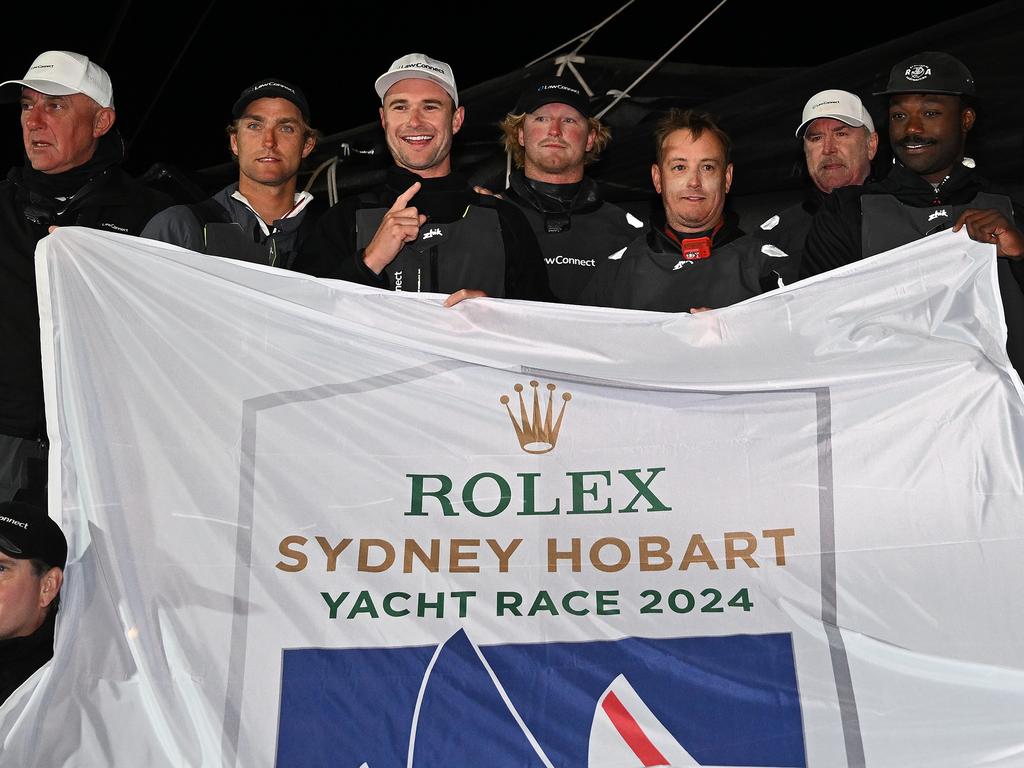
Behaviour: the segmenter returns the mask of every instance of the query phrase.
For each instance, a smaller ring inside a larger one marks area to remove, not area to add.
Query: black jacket
[[[6,180],[0,183],[0,361],[0,434],[31,438],[44,436],[43,403],[38,311],[34,265],[34,254],[37,242],[48,234],[48,225],[68,226],[76,225],[137,236],[151,216],[172,202],[169,198],[136,182],[117,165],[111,165],[90,180],[70,202],[65,201],[56,206],[28,188],[21,168],[13,169]]]
[[[387,289],[451,293],[463,288],[485,290],[490,296],[540,300],[553,300],[539,246],[523,214],[510,203],[491,196],[476,194],[461,175],[453,174],[439,178],[424,178],[393,165],[388,170],[385,185],[375,191],[346,198],[321,216],[291,268],[320,277],[336,278]],[[392,263],[377,276],[365,264],[362,256],[380,221],[397,197],[418,180],[423,185],[411,202],[427,219],[417,240],[404,246]]]
[[[522,210],[529,222],[542,250],[552,291],[560,302],[574,303],[602,260],[625,247],[636,238],[644,224],[621,208],[603,200],[596,182],[587,176],[578,184],[576,193],[567,205],[554,196],[543,194],[544,186],[533,187],[520,170],[510,176],[509,188],[502,195]]]
[[[619,257],[607,258],[599,266],[581,297],[581,303],[599,306],[670,312],[685,312],[698,307],[718,308],[730,305],[778,287],[780,276],[787,259],[781,252],[727,223],[714,237],[710,257],[697,260],[684,260],[680,245],[671,240],[661,228],[652,229],[636,238]]]
[[[787,267],[788,273],[783,275],[787,283],[794,282],[798,279],[807,237],[814,217],[828,196],[811,183],[805,191],[803,200],[780,211],[761,224],[757,236],[766,242],[776,246],[788,255],[789,261]]]
[[[18,687],[53,656],[55,616],[50,615],[34,633],[28,636],[0,640],[0,705],[4,702]]]

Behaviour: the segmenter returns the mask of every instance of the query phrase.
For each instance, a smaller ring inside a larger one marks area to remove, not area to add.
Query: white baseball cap
[[[435,82],[449,94],[457,107],[459,102],[457,89],[452,68],[446,63],[429,57],[423,54],[413,53],[402,57],[393,62],[389,70],[376,79],[375,86],[376,91],[382,102],[388,89],[397,82],[404,79],[425,79]]]
[[[829,89],[817,93],[808,100],[803,109],[802,120],[795,134],[797,138],[801,138],[810,123],[820,118],[833,118],[854,127],[867,127],[870,132],[875,130],[871,116],[865,108],[859,97],[845,90]]]
[[[0,87],[11,85],[18,85],[30,88],[46,95],[61,96],[81,93],[93,99],[102,107],[113,107],[113,88],[109,75],[104,69],[81,54],[65,51],[47,51],[37,56],[22,80],[10,80],[0,83]]]

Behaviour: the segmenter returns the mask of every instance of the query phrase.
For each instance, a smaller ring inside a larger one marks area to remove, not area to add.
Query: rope
[[[577,41],[581,42],[572,52],[569,56],[574,56],[590,39],[595,33],[634,2],[636,0],[628,0],[625,4],[615,11],[609,16],[598,24],[573,38],[542,55],[525,65],[525,68],[532,66]]]
[[[625,89],[617,95],[611,103],[598,113],[595,117],[600,119],[623,99],[627,96],[632,89],[641,82],[654,70],[661,65],[668,56],[673,52],[698,29],[716,12],[728,1],[721,0],[718,4],[710,11],[691,29],[633,82]]]

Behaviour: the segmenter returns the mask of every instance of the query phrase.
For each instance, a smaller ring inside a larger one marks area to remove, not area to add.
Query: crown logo
[[[501,395],[500,402],[505,406],[523,451],[532,454],[542,454],[551,451],[556,445],[566,406],[572,398],[571,393],[563,392],[561,396],[562,402],[556,420],[554,416],[554,391],[557,385],[550,383],[546,384],[548,395],[542,418],[541,396],[539,392],[539,381],[529,381],[533,392],[532,409],[528,410],[523,394],[523,384],[516,384],[513,389],[518,393],[519,405],[519,421],[513,413],[508,395]]]

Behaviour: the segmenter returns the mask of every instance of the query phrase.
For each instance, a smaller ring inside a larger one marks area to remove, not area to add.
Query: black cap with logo
[[[560,103],[565,104],[575,109],[585,117],[590,117],[592,113],[589,98],[578,84],[557,76],[552,76],[534,82],[524,90],[520,96],[515,108],[515,113],[519,114],[532,112],[542,106],[552,103]]]
[[[304,120],[308,123],[310,122],[310,112],[307,100],[301,89],[283,80],[274,78],[267,78],[254,83],[241,92],[232,109],[232,117],[237,119],[243,115],[245,109],[252,101],[263,98],[282,98],[292,102],[299,110]]]
[[[36,559],[41,560],[51,567],[65,568],[67,555],[67,543],[64,535],[57,523],[49,517],[44,508],[22,501],[0,502],[0,551],[15,559]]]
[[[924,93],[971,96],[976,96],[975,82],[970,72],[964,64],[954,57],[944,52],[923,52],[909,57],[895,65],[892,69],[886,89],[874,95],[887,95],[905,93]]]

